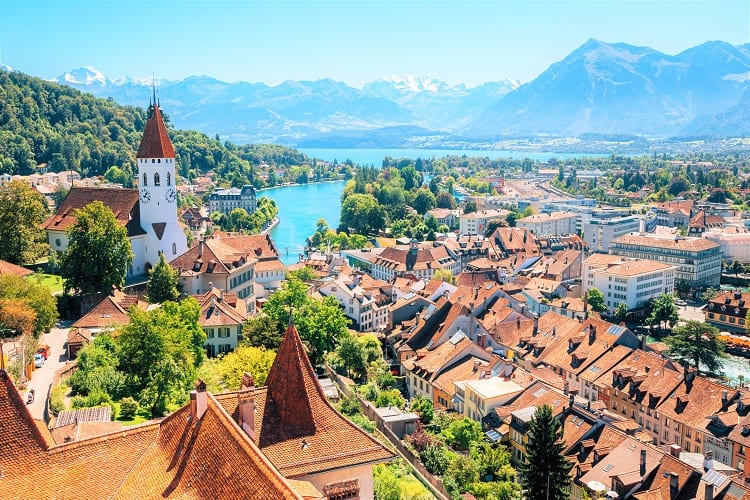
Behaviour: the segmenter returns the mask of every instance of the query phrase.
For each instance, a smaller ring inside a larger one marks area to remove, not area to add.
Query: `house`
[[[360,273],[356,272],[349,276],[340,276],[335,279],[326,277],[318,290],[321,295],[335,297],[342,308],[345,315],[353,321],[358,331],[365,332],[377,331],[386,327],[389,322],[388,298],[380,293],[379,289],[367,290],[361,285],[364,278]],[[383,286],[388,284],[382,282]]]
[[[425,219],[431,215],[437,220],[438,225],[446,225],[449,229],[454,229],[458,227],[459,209],[435,208],[434,209],[428,210],[425,215]]]
[[[184,253],[169,263],[177,271],[179,281],[183,292],[192,295],[203,294],[215,287],[226,292],[234,294],[245,303],[246,309],[251,315],[255,309],[255,268],[259,251],[246,244],[245,236],[216,239],[208,239],[200,241]]]
[[[491,220],[505,220],[509,211],[501,209],[491,209],[489,210],[481,210],[473,212],[461,214],[459,217],[459,233],[462,235],[484,235]]]
[[[25,277],[34,274],[32,270],[17,265],[0,259],[0,276],[5,275],[10,275],[20,277]]]
[[[126,228],[134,256],[132,264],[128,267],[127,276],[146,275],[159,260],[159,256],[164,254],[168,261],[185,252],[187,248],[187,240],[178,222],[177,213],[175,150],[170,140],[158,103],[152,101],[140,145],[136,154],[139,189],[73,187],[54,215],[48,218],[42,227],[46,231],[51,251],[60,252],[65,250],[69,244],[66,230],[76,224],[75,211],[95,201],[100,201],[112,211],[118,223]]]
[[[72,360],[76,358],[78,353],[83,347],[91,342],[93,338],[93,334],[88,330],[84,328],[71,328],[68,332],[67,343],[66,343],[68,355],[68,359]]]
[[[110,406],[104,406],[61,411],[50,423],[50,434],[57,445],[74,441],[79,441],[117,431],[122,430],[122,423],[113,421]]]
[[[722,229],[726,226],[727,222],[722,216],[708,213],[704,210],[699,210],[690,220],[688,226],[688,235],[699,237],[709,230]]]
[[[373,278],[390,281],[397,277],[413,277],[417,279],[431,279],[438,269],[446,269],[453,275],[460,273],[460,263],[455,257],[451,256],[443,245],[431,246],[423,245],[414,241],[408,246],[401,245],[386,248],[376,257],[372,265],[371,271]]]
[[[203,294],[193,296],[197,301],[200,307],[199,324],[206,334],[206,342],[205,346],[207,355],[211,357],[234,350],[242,337],[242,327],[249,317],[246,308],[237,298],[234,294],[223,292],[215,287]]]
[[[463,414],[474,420],[481,421],[495,408],[503,405],[517,396],[523,391],[523,387],[508,377],[492,376],[493,377],[453,382],[457,386],[456,395],[464,401]]]
[[[382,419],[386,427],[390,429],[399,439],[404,439],[405,436],[413,433],[416,425],[420,418],[416,413],[403,411],[398,408],[390,407],[374,408],[374,410]]]
[[[686,200],[675,200],[656,204],[656,215],[657,225],[671,227],[688,227],[695,202],[690,199]]]
[[[641,228],[641,221],[639,217],[634,215],[621,216],[618,214],[596,214],[589,219],[583,222],[583,238],[590,249],[595,252],[601,252],[608,253],[611,243],[614,239],[626,234],[639,231]]]
[[[576,233],[576,226],[578,222],[579,215],[573,212],[554,212],[550,214],[537,214],[521,218],[516,221],[517,228],[524,228],[533,233],[536,237],[555,236],[561,236]]]
[[[703,308],[703,312],[705,317],[705,321],[715,326],[721,330],[727,330],[731,332],[738,332],[744,334],[746,331],[746,320],[748,312],[750,309],[750,293],[739,290],[721,292],[710,300]]]
[[[244,209],[249,215],[256,211],[257,205],[255,188],[251,185],[245,185],[241,188],[217,189],[210,195],[208,200],[210,213],[219,212],[229,215],[234,209]]]
[[[310,483],[327,498],[374,498],[372,471],[374,465],[392,459],[393,455],[376,440],[336,412],[326,398],[316,377],[296,328],[291,321],[266,380],[266,387],[255,387],[250,376],[243,378],[242,390],[216,396],[227,415],[231,415],[243,432],[260,450],[272,466],[286,478]]]
[[[109,331],[113,330],[118,326],[124,326],[130,324],[129,308],[135,306],[143,310],[147,309],[149,306],[136,295],[132,295],[116,290],[113,294],[105,297],[87,313],[71,325],[73,329],[85,329],[93,336],[105,331]]]

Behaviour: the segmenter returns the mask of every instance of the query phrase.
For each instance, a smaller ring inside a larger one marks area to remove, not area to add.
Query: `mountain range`
[[[487,144],[510,137],[557,136],[571,137],[586,134],[631,134],[652,137],[707,135],[738,136],[750,133],[750,44],[736,45],[714,40],[673,55],[622,43],[604,43],[593,38],[526,84],[506,79],[476,86],[452,85],[431,78],[391,77],[366,84],[360,89],[329,79],[313,81],[286,81],[273,87],[262,83],[224,82],[208,76],[194,76],[178,81],[158,80],[154,81],[161,104],[176,127],[197,130],[237,142],[275,142],[292,146],[323,147],[404,147],[435,146],[458,142]],[[145,106],[152,92],[150,80],[133,78],[112,79],[88,66],[61,75],[53,81],[128,105]]]

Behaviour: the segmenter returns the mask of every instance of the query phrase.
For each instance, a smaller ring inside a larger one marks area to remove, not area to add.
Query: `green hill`
[[[146,109],[120,105],[110,100],[97,98],[73,89],[20,73],[0,70],[0,173],[28,175],[45,168],[55,172],[70,169],[80,172],[84,176],[102,176],[112,167],[121,168],[128,180],[132,179],[135,166],[135,155],[146,119]],[[292,172],[294,166],[309,165],[312,160],[298,151],[275,145],[234,145],[195,131],[181,131],[170,128],[170,135],[175,147],[180,175],[191,179],[212,169],[225,184],[237,186],[249,183],[259,187],[297,178],[278,178],[273,172],[269,177],[260,166],[279,167]],[[330,177],[336,173],[331,170],[320,173],[324,177]]]

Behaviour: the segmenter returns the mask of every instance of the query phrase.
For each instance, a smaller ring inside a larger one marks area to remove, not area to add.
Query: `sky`
[[[193,75],[207,75],[226,81],[262,82],[272,85],[285,81],[330,78],[355,86],[393,75],[429,76],[453,84],[464,83],[471,86],[507,78],[527,83],[591,38],[654,48],[671,55],[709,40],[723,40],[733,44],[750,43],[750,0],[734,1],[637,0],[559,1],[515,0],[451,1],[377,0],[320,1],[184,0],[4,0],[0,1],[0,62],[35,76],[51,78],[83,66],[93,66],[112,78],[128,76],[177,80]]]

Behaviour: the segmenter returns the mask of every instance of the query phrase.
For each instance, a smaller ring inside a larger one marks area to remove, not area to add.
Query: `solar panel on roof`
[[[543,388],[541,388],[537,390],[533,395],[535,398],[539,398],[548,392],[547,391],[547,390]]]

